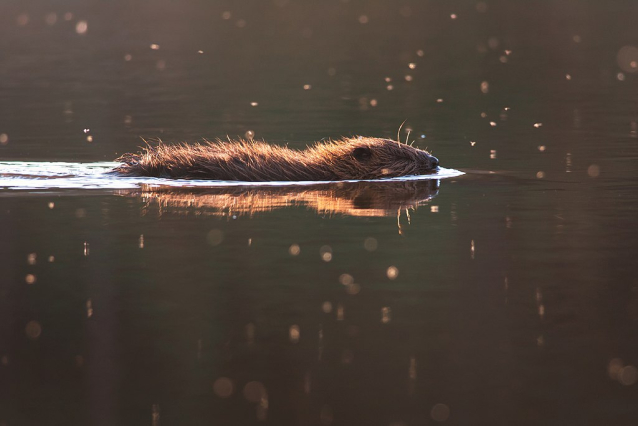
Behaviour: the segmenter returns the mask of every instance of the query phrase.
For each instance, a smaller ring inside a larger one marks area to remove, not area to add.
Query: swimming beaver
[[[427,152],[396,141],[378,138],[358,137],[320,143],[301,151],[251,140],[205,142],[201,144],[160,145],[145,148],[142,153],[128,153],[115,160],[123,163],[113,171],[128,176],[138,176],[245,181],[327,181],[373,179],[422,174],[435,171],[439,164],[438,160]]]

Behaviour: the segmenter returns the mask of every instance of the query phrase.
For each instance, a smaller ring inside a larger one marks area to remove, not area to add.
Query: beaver
[[[428,152],[403,143],[383,138],[355,137],[318,143],[303,150],[297,150],[252,140],[208,141],[204,143],[148,146],[140,153],[126,153],[116,160],[123,163],[114,169],[115,173],[126,176],[143,176],[172,178],[244,181],[317,181],[368,180],[430,173],[436,171],[440,161]]]

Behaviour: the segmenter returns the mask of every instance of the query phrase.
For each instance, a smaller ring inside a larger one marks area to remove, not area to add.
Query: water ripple
[[[0,162],[0,188],[18,190],[41,189],[132,189],[147,185],[162,187],[198,187],[253,186],[315,185],[325,183],[321,181],[291,181],[254,182],[199,180],[171,179],[140,177],[122,177],[107,173],[120,164],[113,162],[77,163],[63,162]],[[375,182],[390,181],[390,182],[403,181],[442,179],[463,175],[464,173],[453,169],[439,168],[438,172],[432,174],[375,180]],[[345,182],[359,182],[355,180]]]

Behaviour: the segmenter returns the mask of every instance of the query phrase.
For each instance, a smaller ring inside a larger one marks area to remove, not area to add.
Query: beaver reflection
[[[160,213],[174,213],[223,216],[251,215],[291,206],[304,206],[323,214],[342,214],[354,216],[392,216],[404,210],[414,209],[427,202],[438,194],[439,180],[425,180],[423,181],[381,182],[342,182],[330,184],[273,187],[261,186],[222,187],[212,188],[192,188],[159,187],[144,185],[140,189],[119,191],[120,195],[139,197],[146,202],[146,211],[156,206]]]

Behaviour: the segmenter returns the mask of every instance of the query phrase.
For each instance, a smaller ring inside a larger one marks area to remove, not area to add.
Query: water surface
[[[323,1],[113,2],[108,1],[0,2],[0,167],[27,167],[11,177],[4,173],[0,193],[0,422],[8,425],[273,424],[412,426],[425,424],[556,425],[629,425],[638,422],[638,226],[638,73],[638,7],[634,1],[600,2],[570,1]],[[434,152],[443,167],[466,173],[439,179],[290,186],[185,187],[178,182],[110,180],[101,175],[121,153],[139,150],[143,138],[160,138],[166,143],[249,136],[298,149],[324,138],[357,135],[396,138],[399,125],[407,119],[398,136]],[[44,161],[62,169],[38,176]]]

